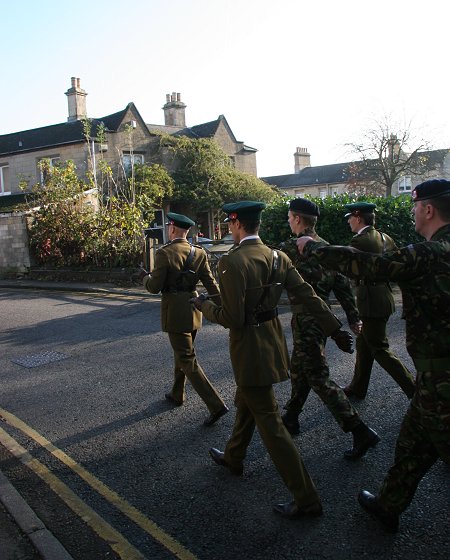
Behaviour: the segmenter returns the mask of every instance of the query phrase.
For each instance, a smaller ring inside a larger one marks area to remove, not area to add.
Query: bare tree
[[[418,140],[413,134],[410,125],[403,127],[394,125],[387,117],[381,122],[375,122],[374,127],[365,133],[361,142],[345,144],[358,159],[349,164],[347,171],[347,186],[349,191],[353,193],[391,196],[394,183],[402,177],[421,176],[425,175],[434,169],[436,164],[429,152],[432,148],[429,142],[422,139]]]

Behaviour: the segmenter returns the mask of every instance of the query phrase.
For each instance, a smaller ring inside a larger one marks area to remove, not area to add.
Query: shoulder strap
[[[381,232],[379,232],[382,240],[383,246],[382,253],[385,253],[387,248],[387,241],[385,235]]]
[[[193,260],[195,252],[195,248],[192,244],[190,247],[190,252],[185,262],[184,269],[183,267],[183,272],[188,272],[191,264]]]
[[[192,264],[195,253],[195,247],[190,244],[190,251],[182,269],[178,274],[176,280],[176,286],[177,290],[183,290],[183,288],[189,288],[189,290],[194,289],[190,284],[193,277],[195,280],[195,271],[190,269],[191,264]],[[189,276],[187,275],[191,275],[191,280],[188,280]]]
[[[280,256],[278,251],[273,249],[272,252],[272,265],[269,278],[266,286],[263,290],[261,297],[257,305],[256,304],[256,309],[260,308],[268,294],[271,286],[273,284],[276,272],[278,270],[280,263]]]

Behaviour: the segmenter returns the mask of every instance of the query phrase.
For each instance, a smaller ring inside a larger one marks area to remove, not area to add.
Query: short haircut
[[[291,210],[292,214],[301,217],[305,225],[309,227],[313,228],[316,226],[318,218],[317,216],[307,215],[300,212],[298,212]]]
[[[261,222],[260,220],[249,219],[241,219],[243,220],[239,220],[245,232],[249,234],[256,234],[258,233]]]
[[[421,202],[428,204],[434,207],[437,211],[440,218],[444,221],[450,223],[450,194],[447,194],[427,200],[426,199]]]
[[[375,223],[375,214],[371,212],[361,212],[360,211],[359,216],[364,222],[366,226],[373,226]]]

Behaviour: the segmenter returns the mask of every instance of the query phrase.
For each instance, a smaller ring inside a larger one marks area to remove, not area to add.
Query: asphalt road
[[[363,418],[383,438],[378,447],[357,463],[344,461],[343,452],[351,443],[351,436],[343,433],[315,394],[311,394],[301,418],[301,434],[295,440],[322,498],[325,515],[320,519],[287,521],[272,514],[271,504],[291,499],[257,435],[250,446],[243,478],[236,478],[210,460],[207,450],[212,446],[222,449],[232,428],[234,384],[228,353],[228,332],[223,328],[206,322],[197,339],[197,352],[201,365],[232,410],[210,429],[201,426],[208,410],[189,386],[186,404],[173,410],[163,397],[171,382],[173,363],[167,336],[159,330],[159,298],[5,290],[0,293],[1,322],[0,327],[1,423],[5,434],[0,449],[1,469],[75,560],[94,560],[98,558],[190,558],[222,560],[249,558],[256,560],[351,559],[450,558],[449,467],[438,462],[422,482],[412,504],[402,517],[399,534],[389,535],[359,507],[355,497],[361,488],[376,491],[393,458],[394,443],[408,400],[390,378],[376,364],[367,400],[355,403]],[[333,378],[342,385],[351,378],[354,356],[341,353],[331,341],[327,349]],[[389,322],[391,346],[408,365],[412,365],[404,347],[404,325],[397,313]],[[280,406],[289,398],[288,382],[275,387]],[[280,316],[291,347],[288,308]],[[7,436],[17,443],[15,452],[3,444]]]

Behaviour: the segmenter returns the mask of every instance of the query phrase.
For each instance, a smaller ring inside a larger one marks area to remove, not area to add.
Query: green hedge
[[[313,201],[319,206],[321,215],[318,221],[317,231],[319,235],[332,244],[347,245],[351,239],[352,235],[345,216],[345,204],[362,200],[375,203],[377,207],[375,227],[391,236],[399,247],[422,240],[415,231],[413,215],[411,211],[413,206],[412,198],[408,194],[396,197],[354,196],[345,194],[340,196],[321,198],[306,197]],[[268,245],[277,245],[292,236],[287,220],[288,208],[290,197],[284,196],[267,206],[262,215],[261,237]]]

